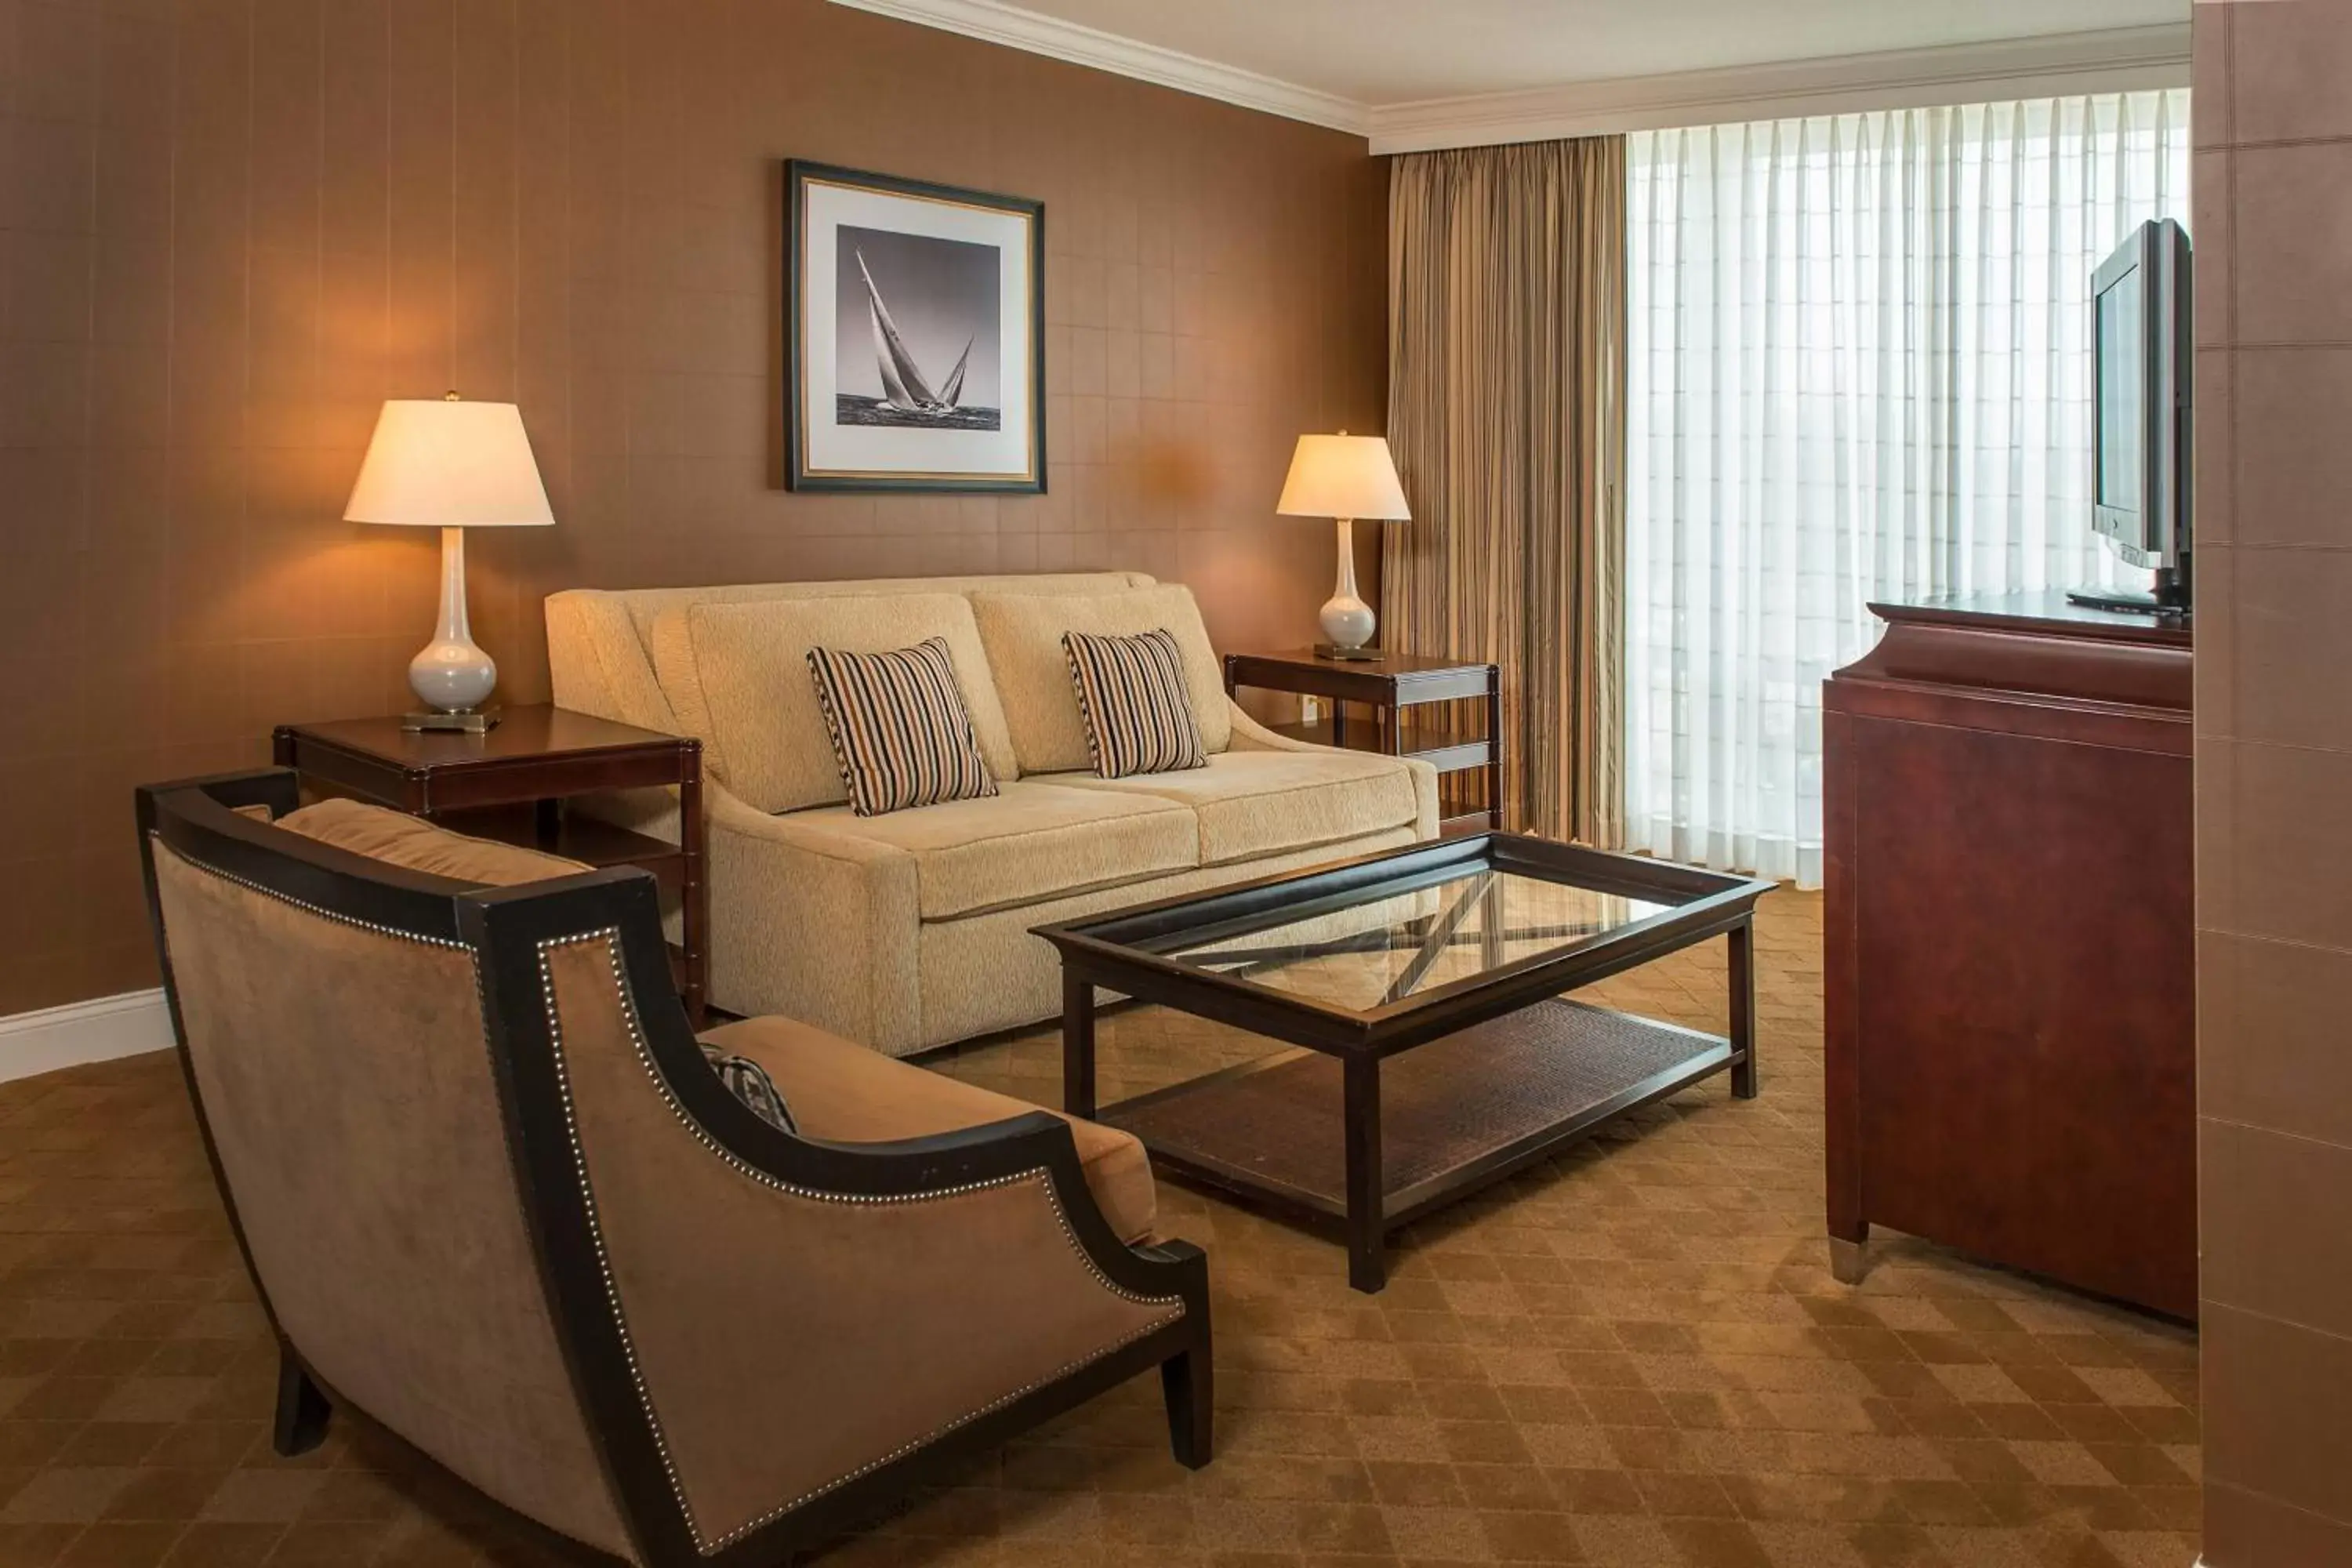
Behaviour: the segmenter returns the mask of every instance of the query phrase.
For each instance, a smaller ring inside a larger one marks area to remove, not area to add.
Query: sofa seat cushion
[[[844,805],[793,814],[793,823],[887,845],[907,851],[915,860],[918,913],[925,921],[953,919],[992,909],[1021,906],[1075,891],[1153,877],[1197,866],[1199,837],[1192,812],[1160,795],[1116,794],[1020,781],[1003,784],[995,797],[952,802],[863,818]]]
[[[789,1018],[769,1016],[721,1026],[700,1037],[726,1053],[748,1058],[763,1067],[789,1105],[801,1135],[831,1142],[876,1142],[938,1134],[1018,1117],[1043,1108],[908,1064]],[[1070,1124],[1089,1191],[1120,1239],[1133,1243],[1150,1237],[1156,1216],[1156,1192],[1143,1145],[1130,1133],[1082,1119],[1063,1118]]]
[[[1317,747],[1299,751],[1228,751],[1210,757],[1206,768],[1111,779],[1072,773],[1043,777],[1038,784],[1129,796],[1151,796],[1189,807],[1197,819],[1199,864],[1205,866],[1227,864],[1325,843],[1332,843],[1416,822],[1419,806],[1410,768],[1401,760],[1374,754]]]
[[[505,887],[564,877],[592,869],[583,862],[526,847],[457,833],[420,818],[385,806],[332,796],[301,807],[276,820],[279,827],[343,850],[402,868],[483,886]]]

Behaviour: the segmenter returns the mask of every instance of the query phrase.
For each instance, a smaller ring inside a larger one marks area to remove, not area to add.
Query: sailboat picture
[[[1038,492],[1045,489],[1044,212],[1041,203],[794,160],[787,163],[784,482],[794,489]]]
[[[836,280],[856,282],[856,289],[836,287],[836,419],[839,424],[916,428],[994,430],[1001,426],[996,369],[1000,257],[993,247],[843,225],[836,231]],[[887,292],[877,276],[891,279]],[[981,374],[972,374],[976,352]]]

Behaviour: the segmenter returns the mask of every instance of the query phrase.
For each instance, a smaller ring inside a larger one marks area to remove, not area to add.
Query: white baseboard
[[[99,998],[0,1018],[0,1083],[70,1067],[169,1048],[174,1045],[164,995],[160,988]]]

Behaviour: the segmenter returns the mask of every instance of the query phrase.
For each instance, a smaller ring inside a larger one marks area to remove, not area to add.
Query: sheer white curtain
[[[1821,681],[1867,649],[1877,631],[1866,602],[1916,595],[2137,581],[2090,532],[2088,283],[2093,269],[2134,225],[2153,216],[2188,217],[2188,92],[2178,90],[1836,116],[1637,134],[1628,137],[1629,310],[1626,498],[1626,834],[1632,848],[1818,885],[1822,875]]]

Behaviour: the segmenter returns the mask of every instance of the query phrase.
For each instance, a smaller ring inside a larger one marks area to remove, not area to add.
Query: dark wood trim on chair
[[[155,887],[153,843],[268,893],[376,928],[471,948],[480,978],[485,1026],[516,1178],[555,1331],[623,1519],[648,1564],[765,1564],[832,1538],[871,1516],[881,1502],[1019,1432],[1156,1366],[1161,1369],[1175,1458],[1196,1468],[1211,1457],[1213,1386],[1207,1266],[1201,1249],[1181,1240],[1131,1247],[1118,1239],[1087,1187],[1069,1125],[1043,1110],[949,1133],[875,1144],[835,1144],[785,1133],[754,1116],[709,1071],[671,981],[654,878],[640,868],[612,868],[509,889],[484,889],[370,860],[241,816],[233,808],[259,803],[279,813],[295,805],[295,775],[283,769],[141,788],[138,816],[150,910],[184,1075],[216,1181],[265,1311],[278,1324],[256,1270],[214,1142],[185,1041]],[[1182,1313],[1158,1329],[832,1489],[714,1552],[702,1553],[667,1474],[604,1285],[593,1215],[579,1184],[541,963],[544,945],[614,934],[645,1047],[668,1094],[719,1151],[781,1183],[842,1195],[891,1198],[1043,1173],[1080,1249],[1106,1280],[1124,1293],[1181,1299]],[[280,1330],[283,1360],[275,1433],[280,1452],[299,1452],[322,1437],[329,1406],[346,1404],[315,1378]]]

